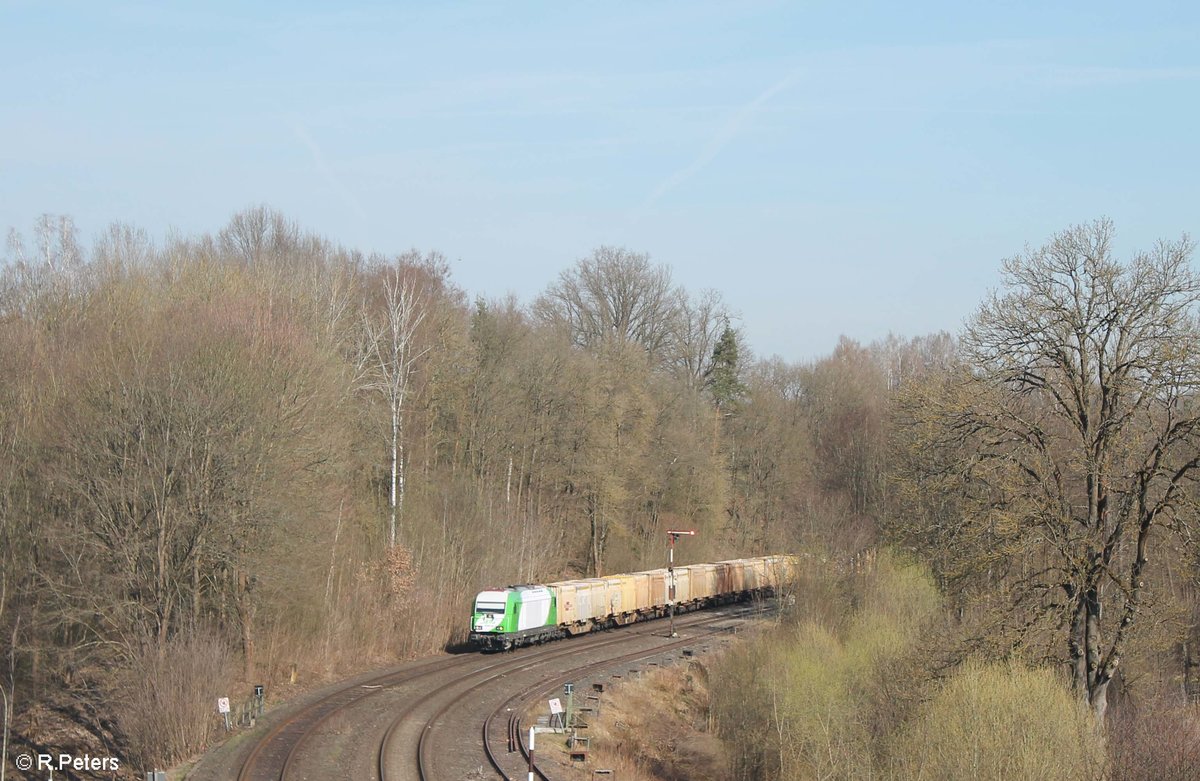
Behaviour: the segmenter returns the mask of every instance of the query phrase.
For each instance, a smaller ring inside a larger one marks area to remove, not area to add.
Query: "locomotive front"
[[[476,597],[469,638],[477,647],[489,650],[506,650],[513,647],[546,640],[561,634],[557,628],[554,594],[545,586],[529,585],[511,587],[480,592]]]

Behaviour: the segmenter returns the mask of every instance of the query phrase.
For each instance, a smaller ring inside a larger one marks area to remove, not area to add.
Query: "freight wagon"
[[[635,573],[551,583],[543,585],[522,585],[480,592],[476,598],[469,639],[481,649],[502,650],[666,616],[672,603],[670,596],[671,572],[664,568]],[[793,556],[769,556],[674,567],[675,594],[674,603],[676,613],[774,593],[777,588],[792,578],[796,564]]]

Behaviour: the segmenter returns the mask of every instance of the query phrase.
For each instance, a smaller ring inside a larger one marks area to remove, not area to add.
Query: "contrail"
[[[656,187],[643,203],[635,215],[635,221],[639,219],[663,196],[703,169],[740,133],[744,126],[765,103],[777,94],[789,87],[795,80],[798,74],[793,72],[764,91],[748,103],[736,110],[719,131],[712,137],[698,156],[687,166],[675,172]]]

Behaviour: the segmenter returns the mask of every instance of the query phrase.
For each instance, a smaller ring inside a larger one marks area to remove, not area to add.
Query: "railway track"
[[[441,658],[400,671],[377,676],[354,686],[338,690],[309,705],[282,721],[256,742],[254,747],[239,769],[237,781],[283,781],[296,763],[299,751],[314,732],[333,717],[357,703],[382,691],[419,678],[435,670],[440,671],[468,665],[472,660],[467,657]]]
[[[554,646],[526,662],[503,664],[500,670],[484,677],[439,707],[425,722],[416,749],[416,777],[422,781],[428,781],[434,777],[431,773],[432,753],[430,734],[435,726],[452,708],[474,700],[476,693],[499,678],[545,666],[553,661],[577,655],[581,652],[567,644],[561,647]],[[384,759],[389,743],[402,723],[425,702],[434,698],[439,692],[432,692],[413,704],[410,710],[395,721],[389,730],[380,748],[380,765],[379,781],[397,781],[404,776],[387,773]],[[631,636],[623,633],[614,636],[598,637],[599,641],[586,649],[589,653],[606,647],[627,644]],[[638,635],[651,634],[641,631]],[[637,652],[640,656],[646,652]]]
[[[528,692],[539,693],[596,665],[620,664],[697,641],[695,637],[665,643],[653,642],[652,638],[666,639],[657,621],[498,655],[467,654],[424,661],[338,689],[282,719],[258,739],[237,767],[237,781],[296,781],[300,779],[345,777],[374,778],[378,781],[433,781],[438,770],[432,765],[443,757],[434,748],[435,727],[455,708],[472,708],[485,693],[499,686],[502,679],[534,675],[533,681],[488,716],[483,726],[483,746],[472,749],[504,778],[510,778],[493,751],[491,735],[504,708],[531,698]],[[353,752],[359,756],[370,743],[370,728],[330,727],[336,721],[353,724],[360,715],[373,713],[377,721],[390,711],[389,722],[377,740],[372,767],[355,770],[322,757],[314,746],[333,733],[358,741]],[[692,629],[731,619],[727,612],[701,611],[676,622],[681,629]],[[525,748],[515,720],[511,720],[505,744],[523,752]],[[629,653],[608,657],[604,649],[641,642],[642,646]],[[555,664],[580,655],[589,662],[565,670]],[[445,772],[445,777],[463,777],[455,772]]]
[[[557,691],[564,684],[582,677],[597,665],[585,665],[573,669],[552,679],[543,680],[534,688],[513,695],[489,714],[483,725],[483,735],[484,747],[492,767],[506,781],[518,781],[527,777],[526,770],[512,775],[502,767],[499,753],[492,748],[491,729],[497,719],[507,713],[505,742],[507,753],[519,752],[523,763],[528,763],[529,751],[525,741],[525,732],[520,725],[520,714],[531,703]],[[603,661],[602,666],[607,669],[693,645],[698,641],[728,631],[729,627],[722,626],[648,650],[637,651]],[[750,615],[751,611],[742,611],[735,615],[698,616],[696,620],[688,622],[687,628],[694,629],[707,625],[721,624],[732,618],[738,618]],[[544,781],[551,781],[541,769],[535,766],[533,773]]]

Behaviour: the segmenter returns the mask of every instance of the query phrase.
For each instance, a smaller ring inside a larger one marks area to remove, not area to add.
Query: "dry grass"
[[[709,697],[705,668],[697,662],[686,667],[668,668],[645,675],[639,682],[622,685],[606,697],[600,715],[593,726],[591,767],[612,769],[622,781],[687,781],[691,779],[715,779],[728,777],[726,756],[721,741],[708,729]]]

